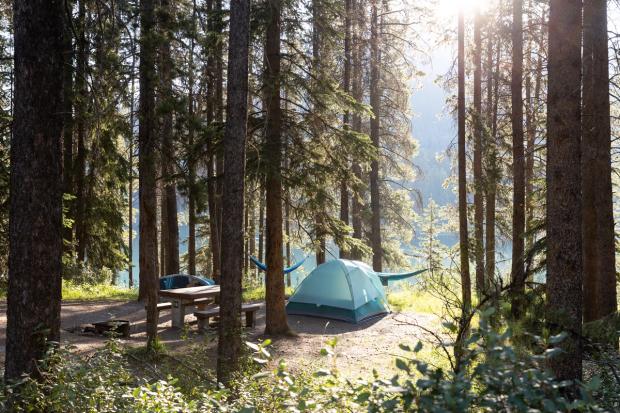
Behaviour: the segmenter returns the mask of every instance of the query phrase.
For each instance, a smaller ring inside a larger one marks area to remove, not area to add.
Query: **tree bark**
[[[168,244],[168,234],[166,226],[167,220],[167,195],[164,186],[165,184],[160,177],[156,185],[159,196],[159,274],[160,277],[170,274],[167,269],[166,251]],[[163,168],[160,168],[159,175],[163,176]],[[158,157],[157,161],[161,161],[163,157]],[[159,154],[161,155],[161,150],[159,150]]]
[[[154,89],[156,82],[155,64],[156,54],[156,39],[154,31],[155,22],[154,11],[154,0],[140,0],[140,55],[139,74],[140,78],[139,135],[139,201],[140,205],[139,224],[139,241],[140,289],[143,293],[147,304],[146,319],[147,347],[150,348],[155,344],[157,337],[158,313],[157,308],[158,286],[157,232],[156,165],[157,139],[155,131],[155,102]]]
[[[525,171],[523,117],[523,95],[522,91],[523,81],[523,47],[522,0],[513,0],[512,49],[512,64],[511,87],[512,112],[511,117],[513,145],[513,215],[512,236],[511,311],[513,318],[518,319],[522,316],[524,303],[523,299],[525,282],[524,273],[524,243],[525,221]]]
[[[217,282],[219,281],[220,271],[220,242],[219,207],[216,165],[217,155],[215,145],[215,138],[212,133],[207,142],[207,150],[208,154],[207,167],[207,183],[210,235],[209,240],[212,258],[212,277]],[[216,56],[217,52],[216,41],[213,35],[215,31],[216,20],[214,8],[214,0],[207,0],[207,28],[210,34],[207,61],[207,89],[206,116],[207,124],[214,128],[216,113],[217,83],[216,74]]]
[[[352,0],[353,17],[352,30],[352,70],[353,70],[351,83],[352,95],[356,102],[363,102],[363,68],[362,61],[363,45],[360,33],[364,16],[362,0]],[[357,182],[352,188],[351,205],[351,222],[353,229],[353,238],[357,240],[362,240],[362,205],[360,201],[362,189],[359,183],[362,182],[362,171],[358,162],[354,158],[352,161],[352,170]],[[352,116],[352,130],[359,133],[362,133],[362,120],[359,112],[354,112]],[[354,260],[362,260],[362,255],[359,248],[353,247],[349,257]]]
[[[76,248],[77,258],[79,262],[83,262],[85,258],[86,240],[86,225],[85,220],[86,216],[86,201],[85,197],[86,189],[85,177],[86,171],[86,119],[88,108],[88,92],[86,78],[86,69],[88,65],[88,43],[86,37],[86,13],[85,0],[79,0],[78,11],[79,37],[77,41],[77,59],[76,66],[75,87],[77,96],[76,111],[77,151],[74,167],[76,197],[75,202],[75,224]]]
[[[484,199],[482,169],[482,97],[482,46],[481,31],[482,19],[479,8],[476,11],[474,23],[474,92],[473,101],[474,157],[473,161],[474,183],[474,214],[476,278],[476,288],[479,297],[482,297],[485,291],[484,250],[484,208],[483,201]]]
[[[588,322],[603,318],[617,311],[613,207],[611,153],[608,41],[607,24],[607,2],[603,0],[584,1],[583,16],[583,68],[582,163],[583,229],[584,306],[584,321]],[[617,347],[617,337],[614,345]]]
[[[569,336],[557,346],[564,351],[549,360],[549,366],[559,380],[580,380],[582,376],[582,346],[581,342],[582,318],[582,229],[581,170],[575,165],[580,165],[581,105],[580,93],[581,75],[581,30],[582,2],[578,0],[551,0],[549,24],[548,81],[548,112],[547,116],[548,130],[546,175],[547,193],[546,197],[547,253],[546,316],[549,326],[555,334],[564,330]]]
[[[243,230],[244,214],[245,144],[247,128],[248,82],[249,20],[250,6],[249,0],[233,0],[231,4],[230,17],[230,38],[229,43],[226,121],[224,140],[224,160],[226,171],[224,177],[223,209],[227,212],[222,216],[222,248],[227,253],[222,255],[222,266],[221,283],[217,374],[219,382],[227,384],[231,378],[231,374],[239,370],[241,351],[241,324],[240,319],[241,307],[244,237]]]
[[[13,5],[15,82],[14,87],[14,112],[11,151],[9,242],[9,276],[7,306],[7,330],[5,376],[6,380],[17,380],[24,374],[31,374],[47,347],[46,341],[60,341],[61,267],[62,245],[62,173],[63,73],[65,60],[63,55],[64,3],[58,0],[32,0],[28,1],[15,1]]]
[[[321,66],[321,56],[323,23],[322,8],[321,0],[312,0],[312,68],[315,87],[319,87],[324,77]],[[314,220],[315,250],[316,264],[321,266],[326,260],[326,237],[325,220],[324,216],[326,212],[324,208],[324,194],[320,192],[316,194],[317,200],[317,209]],[[317,141],[321,140],[323,133],[323,127],[319,118],[321,114],[312,113],[312,130],[313,140]],[[314,112],[321,112],[320,102],[315,102],[313,109]]]
[[[64,104],[63,109],[64,116],[63,123],[63,190],[64,194],[74,195],[73,174],[73,96],[73,77],[74,71],[73,64],[74,58],[73,33],[71,29],[73,23],[70,16],[65,13],[65,20],[63,36],[64,58],[63,83],[63,100]],[[63,248],[64,252],[69,253],[73,251],[73,230],[72,226],[64,226],[63,222],[64,241]],[[73,206],[74,200],[67,200],[63,199],[63,209],[67,219],[74,219],[73,212]],[[73,9],[73,1],[67,1],[67,7]]]
[[[528,234],[526,237],[526,250],[530,249],[534,242],[533,234],[530,233],[534,226],[534,211],[535,207],[534,190],[534,156],[536,148],[536,131],[538,120],[538,107],[540,104],[540,98],[542,81],[543,65],[542,39],[537,40],[538,45],[537,58],[535,70],[534,89],[534,96],[525,96],[529,106],[527,131],[527,147],[525,176],[526,204],[526,231]],[[525,89],[531,94],[531,85]],[[538,35],[542,38],[542,30]],[[531,52],[527,57],[531,60]],[[545,21],[543,13],[542,21]],[[525,274],[526,280],[529,275]]]
[[[192,275],[196,275],[196,187],[196,170],[193,153],[191,153],[188,160],[188,224],[188,273]],[[194,90],[194,62],[195,40],[192,35],[190,46],[188,81],[189,88],[188,99],[188,143],[192,152],[195,138],[195,117]],[[192,1],[192,32],[196,31],[197,9],[196,0]]]
[[[214,46],[215,57],[214,76],[215,85],[214,93],[215,103],[214,107],[215,111],[214,115],[217,125],[223,125],[224,119],[224,111],[223,88],[224,83],[223,68],[223,42],[218,40],[224,36],[225,25],[224,20],[224,12],[222,8],[222,0],[215,0],[214,29],[217,37]],[[223,210],[222,205],[223,187],[224,165],[224,155],[220,147],[215,156],[216,189],[215,204],[215,209],[218,240],[218,250],[214,262],[216,262],[218,267],[218,274],[221,274],[222,236],[222,216]]]
[[[132,61],[132,71],[130,105],[130,132],[128,138],[129,142],[128,159],[128,178],[129,182],[128,189],[128,287],[133,288],[134,284],[133,267],[133,234],[134,236],[133,227],[134,222],[133,219],[134,208],[133,210],[134,176],[134,145],[135,113],[135,76],[133,75],[135,67],[136,52],[134,47]]]
[[[501,46],[500,37],[497,38],[495,64],[493,61],[493,40],[489,29],[488,38],[489,36],[487,54],[488,65],[487,82],[487,115],[488,127],[490,131],[489,141],[487,147],[486,180],[487,178],[486,203],[485,215],[486,219],[485,246],[486,269],[486,285],[495,292],[496,241],[495,237],[496,215],[496,202],[497,182],[499,178],[499,169],[497,163],[497,125],[499,94],[499,74],[500,66]]]
[[[173,139],[173,106],[171,101],[173,93],[172,86],[172,77],[173,61],[171,57],[171,44],[173,33],[173,12],[171,0],[161,0],[161,6],[158,14],[160,26],[163,33],[160,47],[161,65],[160,78],[161,84],[162,124],[162,151],[163,187],[165,207],[165,220],[162,224],[162,231],[165,231],[165,274],[179,274],[179,239],[178,216],[176,189],[176,184],[173,177],[174,173],[175,155]]]
[[[281,174],[282,158],[281,116],[280,97],[280,60],[281,0],[268,0],[267,9],[267,20],[265,53],[266,59],[265,78],[266,100],[266,131],[265,156],[268,161],[266,180],[266,261],[267,268],[266,281],[266,324],[265,333],[275,335],[289,333],[285,308],[283,264],[282,249],[282,178]]]
[[[467,207],[465,133],[465,59],[464,36],[464,16],[461,10],[458,20],[458,100],[457,104],[458,124],[458,193],[459,215],[459,237],[461,282],[463,307],[464,311],[468,312],[471,307],[471,283],[469,269]]]
[[[258,236],[259,237],[258,244],[258,254],[260,262],[264,262],[265,248],[264,249],[265,231],[265,192],[264,183],[260,181],[259,186],[259,213]]]
[[[370,74],[370,105],[374,115],[370,121],[370,138],[377,152],[376,158],[371,161],[370,180],[371,226],[371,244],[373,256],[373,269],[376,271],[382,271],[382,255],[383,257],[381,234],[381,207],[379,181],[380,129],[381,110],[380,105],[381,98],[379,85],[380,79],[380,65],[378,7],[377,0],[372,0],[371,5]]]
[[[350,94],[351,74],[351,4],[352,0],[345,0],[345,14],[344,18],[345,22],[344,57],[343,84],[343,90],[345,94]],[[344,224],[349,225],[349,217],[350,213],[349,204],[349,191],[347,179],[343,178],[340,183],[340,219]],[[350,114],[348,110],[343,114],[343,127],[346,131],[350,129]],[[339,252],[340,258],[349,258],[350,252],[345,250],[341,244]]]

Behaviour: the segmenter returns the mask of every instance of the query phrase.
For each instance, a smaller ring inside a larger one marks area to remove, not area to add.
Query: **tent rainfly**
[[[391,274],[374,272],[372,268],[363,262],[341,259],[337,259],[324,263],[317,267],[303,280],[289,300],[286,309],[288,314],[316,316],[358,323],[371,317],[390,312],[383,286],[390,280],[406,278],[420,273],[424,270],[409,273]]]

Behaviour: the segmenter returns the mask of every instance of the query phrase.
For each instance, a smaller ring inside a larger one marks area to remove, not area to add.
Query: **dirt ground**
[[[297,333],[296,337],[279,338],[274,340],[270,350],[275,361],[283,359],[294,369],[314,370],[325,367],[335,367],[345,376],[352,378],[371,376],[373,369],[385,375],[395,371],[394,357],[403,353],[397,346],[401,343],[414,345],[418,340],[428,338],[423,328],[433,329],[438,323],[436,317],[430,314],[392,313],[357,325],[333,320],[300,316],[289,316],[289,325]],[[145,313],[143,304],[132,302],[106,301],[84,302],[65,302],[62,306],[62,343],[74,345],[78,352],[90,352],[104,345],[105,337],[70,332],[77,327],[114,318],[131,321],[131,338],[122,340],[126,345],[133,346],[145,345]],[[205,340],[203,336],[196,333],[195,317],[186,315],[187,326],[185,330],[171,328],[171,313],[164,310],[160,315],[159,334],[162,341],[171,352],[182,352],[185,347],[200,342],[216,351],[215,340]],[[258,313],[256,327],[246,331],[246,340],[255,341],[264,339],[264,310]],[[6,302],[0,302],[0,358],[4,361],[6,319]],[[319,354],[321,349],[333,336],[337,337],[336,359],[331,361]],[[214,332],[207,334],[214,336]]]

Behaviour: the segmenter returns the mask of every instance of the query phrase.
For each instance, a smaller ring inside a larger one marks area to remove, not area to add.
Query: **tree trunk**
[[[196,194],[195,196],[196,188],[196,171],[193,152],[194,152],[195,127],[194,88],[194,63],[195,41],[194,36],[192,36],[190,45],[189,60],[188,83],[189,87],[188,100],[188,142],[191,152],[188,158],[188,241],[188,273],[192,275],[196,275]],[[192,0],[192,30],[194,33],[196,29],[197,11],[197,7],[196,0]]]
[[[255,209],[256,205],[256,190],[254,187],[251,193],[250,200],[248,204],[248,207],[250,211],[250,217],[249,252],[250,256],[256,256],[256,213]],[[257,274],[257,270],[255,270],[253,264],[250,264],[251,271],[249,272],[252,273]]]
[[[497,124],[499,93],[499,76],[501,49],[500,37],[497,38],[495,67],[493,67],[493,37],[489,28],[488,38],[487,61],[488,65],[487,82],[487,120],[490,133],[487,151],[486,177],[487,181],[485,215],[486,219],[485,246],[486,252],[485,256],[486,260],[486,284],[494,295],[496,291],[495,280],[495,250],[496,200],[497,182],[499,178],[499,170],[497,164]]]
[[[134,181],[134,139],[135,117],[134,113],[135,109],[135,76],[132,75],[131,83],[130,112],[130,132],[128,136],[129,141],[128,160],[128,178],[129,182],[128,189],[128,287],[132,289],[134,285],[133,268],[133,213],[133,195],[134,189],[133,185]],[[134,54],[132,57],[132,73],[134,73],[136,56],[135,55],[135,49],[133,49]]]
[[[260,182],[259,185],[259,223],[258,234],[259,238],[258,243],[258,255],[259,261],[264,262],[264,255],[265,225],[265,187],[263,182]]]
[[[223,208],[226,212],[222,217],[222,249],[227,253],[222,255],[222,266],[221,283],[217,374],[219,382],[226,384],[230,381],[231,375],[239,370],[241,351],[241,324],[240,319],[241,307],[244,236],[243,231],[244,212],[245,144],[247,128],[248,82],[249,20],[250,6],[249,0],[233,0],[231,4],[227,94],[226,122],[224,140],[224,160],[226,171],[224,178]]]
[[[220,235],[219,214],[218,189],[216,171],[215,165],[217,156],[215,145],[215,138],[212,134],[207,141],[208,160],[207,161],[207,183],[210,235],[209,240],[212,258],[212,277],[217,282],[219,281],[220,269]],[[215,58],[217,50],[216,41],[213,37],[215,29],[215,13],[213,5],[213,0],[207,0],[207,27],[210,34],[207,61],[207,86],[206,121],[209,126],[214,127],[214,123],[216,115],[216,100],[218,87],[216,85],[216,63]]]
[[[248,273],[250,262],[249,256],[250,252],[249,234],[250,214],[250,204],[244,204],[244,223],[243,227],[244,241],[244,248],[242,252],[243,272],[244,275]],[[249,198],[248,194],[246,194],[246,198]]]
[[[370,45],[371,49],[370,58],[370,105],[374,115],[370,121],[370,138],[377,152],[376,158],[371,161],[370,180],[371,214],[371,244],[373,255],[373,269],[376,271],[382,271],[382,259],[381,222],[381,208],[379,183],[380,129],[380,120],[381,116],[380,101],[381,100],[379,84],[380,80],[380,64],[378,10],[377,0],[372,0],[371,5],[371,34]]]
[[[7,329],[5,379],[15,380],[34,371],[36,362],[44,355],[49,341],[59,342],[60,336],[61,267],[62,245],[62,171],[63,73],[65,59],[63,55],[64,3],[58,0],[37,0],[33,1],[15,1],[13,6],[15,82],[14,87],[14,113],[11,146],[9,249],[9,277],[7,301]]]
[[[580,380],[582,376],[582,346],[581,341],[582,319],[582,225],[581,177],[580,164],[581,106],[580,92],[581,76],[581,21],[582,2],[578,0],[551,0],[549,24],[548,85],[548,131],[546,172],[547,198],[546,222],[547,226],[547,322],[553,332],[568,331],[568,337],[557,345],[564,351],[549,360],[549,365],[559,380]]]
[[[266,101],[266,131],[265,156],[267,160],[266,187],[266,263],[267,267],[266,282],[266,333],[275,335],[287,333],[289,329],[285,309],[284,284],[282,246],[282,179],[281,175],[282,155],[281,117],[280,96],[280,42],[281,8],[280,0],[269,0],[267,6],[267,20],[265,53],[266,59],[265,77]]]
[[[533,234],[530,233],[534,226],[534,211],[535,207],[534,190],[534,156],[536,148],[536,130],[538,121],[537,108],[540,104],[540,97],[542,80],[543,62],[542,39],[538,39],[538,43],[537,60],[535,69],[534,92],[533,96],[526,97],[529,107],[528,115],[527,138],[526,170],[525,173],[526,207],[526,231],[528,234],[526,237],[526,250],[530,249],[534,242]],[[526,87],[526,91],[530,91],[531,85]],[[530,274],[525,274],[526,280]],[[544,13],[541,21],[544,21]],[[531,60],[531,52],[528,56]],[[542,31],[539,36],[543,36]]]
[[[156,54],[156,37],[154,31],[154,0],[140,0],[140,21],[141,25],[140,38],[140,58],[139,73],[140,77],[139,136],[139,195],[140,211],[139,220],[140,226],[139,241],[140,291],[144,291],[142,298],[146,298],[147,307],[146,316],[147,348],[151,348],[156,341],[158,320],[157,302],[158,290],[157,229],[156,166],[157,138],[155,132],[155,104],[154,89],[156,82],[155,64]]]
[[[290,239],[291,235],[290,230],[290,196],[288,191],[286,191],[285,196],[285,228],[286,242],[285,246],[286,262],[286,266],[289,267],[291,266],[291,244]],[[290,271],[286,276],[286,286],[290,288],[292,283]]]
[[[351,72],[351,4],[352,0],[345,0],[345,14],[344,18],[345,22],[344,57],[343,90],[345,94],[350,94]],[[340,184],[340,219],[344,224],[349,225],[349,190],[346,178],[342,178]],[[343,127],[346,131],[350,129],[350,114],[348,110],[343,114]],[[339,252],[340,258],[349,258],[350,251],[345,251],[341,244]]]
[[[222,0],[215,0],[215,13],[214,28],[217,38],[215,45],[215,65],[214,69],[215,93],[215,103],[214,107],[215,111],[215,121],[218,125],[222,125],[224,121],[224,112],[223,89],[224,82],[223,69],[223,42],[219,40],[224,36],[225,25],[223,17]],[[220,147],[216,154],[215,160],[216,186],[215,207],[218,242],[217,256],[214,257],[217,264],[218,274],[221,274],[222,236],[222,214],[223,210],[222,206],[224,165],[224,157],[222,149]]]
[[[525,169],[523,123],[523,97],[522,93],[523,79],[523,47],[522,0],[513,0],[512,49],[512,69],[511,84],[512,112],[511,117],[513,145],[513,211],[512,240],[511,309],[512,317],[518,319],[522,316],[524,303],[523,299],[525,282],[524,273],[524,243],[525,221]]]
[[[321,59],[324,57],[321,55],[323,23],[321,0],[312,0],[312,68],[315,87],[320,87],[320,83],[324,77],[321,67]],[[316,203],[318,209],[315,214],[314,225],[316,265],[322,265],[326,260],[326,237],[325,220],[324,216],[326,213],[324,206],[325,195],[321,191],[315,195],[318,200]],[[317,114],[313,113],[311,129],[312,129],[313,140],[320,141],[323,134],[323,126]],[[320,102],[315,102],[313,109],[314,112],[321,112]]]
[[[86,69],[88,65],[88,46],[86,36],[86,13],[85,0],[79,0],[78,12],[79,34],[79,38],[77,41],[77,55],[75,85],[77,97],[76,110],[77,153],[74,166],[75,186],[76,193],[75,206],[76,209],[75,216],[76,250],[78,262],[83,262],[85,258],[85,254],[86,244],[85,240],[86,234],[85,222],[86,208],[85,189],[86,147],[86,119],[88,104],[88,94],[86,78]]]
[[[157,191],[159,194],[159,211],[160,215],[159,220],[159,234],[160,238],[159,247],[159,273],[160,277],[170,274],[167,268],[166,251],[168,244],[168,234],[166,226],[167,220],[167,201],[166,199],[167,195],[164,186],[164,182],[160,179],[157,183]],[[160,168],[160,175],[163,175],[163,172]],[[161,161],[162,157],[158,157],[158,161]]]
[[[175,160],[172,125],[173,117],[172,106],[169,101],[172,97],[172,69],[173,63],[170,54],[170,44],[173,36],[172,7],[170,0],[161,0],[161,7],[158,14],[160,22],[162,42],[160,46],[161,70],[161,102],[164,107],[162,115],[162,180],[162,206],[165,201],[165,220],[161,223],[162,233],[162,247],[165,243],[164,260],[161,265],[166,267],[165,274],[179,274],[179,225],[178,218],[176,185],[173,178]]]
[[[63,192],[70,195],[74,195],[73,178],[73,87],[73,76],[74,72],[73,65],[74,56],[73,37],[73,33],[71,29],[72,22],[69,16],[65,14],[65,21],[63,35],[64,58],[63,83],[63,100],[64,104],[63,109],[64,116],[63,123]],[[64,240],[63,251],[68,252],[73,252],[73,230],[72,226],[65,227],[63,223]],[[73,213],[73,200],[63,200],[64,210],[67,219],[74,219]],[[67,1],[67,7],[73,9],[73,1]]]
[[[363,45],[360,33],[364,16],[363,7],[361,0],[350,0],[354,2],[352,7],[354,19],[352,30],[352,67],[353,71],[351,85],[353,99],[357,102],[363,102],[363,68],[362,61]],[[351,222],[353,229],[353,238],[357,240],[362,240],[362,206],[360,201],[362,189],[359,183],[362,181],[362,171],[358,162],[354,158],[352,161],[352,171],[357,181],[355,186],[352,186],[351,207]],[[362,133],[362,121],[360,113],[356,111],[352,117],[352,130],[359,133]],[[360,249],[353,247],[349,257],[354,260],[362,260],[362,255]]]
[[[161,6],[158,14],[160,26],[163,32],[160,47],[161,70],[160,77],[161,84],[162,124],[162,206],[165,202],[165,219],[162,223],[162,245],[165,245],[164,261],[162,261],[162,268],[165,264],[165,274],[179,274],[179,236],[176,185],[173,178],[175,158],[173,139],[173,106],[170,101],[173,95],[172,84],[172,76],[173,62],[171,56],[172,26],[173,10],[170,0],[161,0]]]
[[[315,252],[316,264],[317,266],[325,263],[326,259],[326,249],[325,236],[323,226],[324,226],[323,221],[322,212],[317,212],[315,216],[315,220],[314,224],[315,228]]]
[[[474,26],[474,103],[473,123],[474,135],[474,157],[473,161],[474,183],[474,211],[475,245],[476,279],[476,288],[479,297],[482,297],[485,291],[484,250],[484,229],[483,231],[484,220],[482,164],[482,103],[482,65],[481,61],[482,49],[481,31],[482,19],[479,8],[476,11]]]
[[[608,44],[607,23],[607,5],[605,0],[584,1],[583,22],[583,86],[582,147],[583,244],[584,294],[584,321],[588,322],[600,319],[617,311],[613,206],[613,200],[611,176],[611,142],[610,119]],[[617,347],[617,337],[613,344]]]
[[[458,100],[457,104],[458,120],[458,182],[459,224],[460,265],[463,308],[464,312],[469,312],[471,305],[471,283],[469,269],[467,212],[466,166],[465,129],[465,80],[464,15],[460,11],[458,23]]]

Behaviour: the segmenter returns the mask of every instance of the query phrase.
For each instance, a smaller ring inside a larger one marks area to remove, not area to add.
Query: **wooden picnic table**
[[[186,307],[192,307],[196,306],[199,309],[205,309],[208,302],[203,300],[197,303],[194,301],[201,299],[210,298],[214,298],[218,296],[220,292],[220,285],[214,285],[210,286],[203,286],[182,288],[158,291],[160,297],[169,299],[172,303],[172,326],[178,328],[182,328],[184,324],[184,319],[186,312]]]

